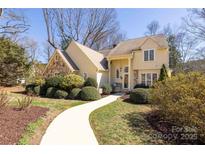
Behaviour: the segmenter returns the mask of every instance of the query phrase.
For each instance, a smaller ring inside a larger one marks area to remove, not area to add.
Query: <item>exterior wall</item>
[[[111,84],[114,83],[123,83],[123,68],[126,66],[128,66],[128,59],[121,59],[117,60],[112,60],[111,63]],[[116,69],[117,69],[121,70],[119,74],[121,74],[118,76],[120,76],[118,80],[116,77]]]
[[[143,70],[150,69],[160,69],[164,63],[168,68],[169,64],[169,53],[168,49],[159,49],[157,43],[150,39],[148,39],[141,48],[142,49],[134,52],[133,63],[133,69],[136,70],[140,70],[145,69]],[[144,61],[144,50],[148,50],[146,49],[154,49],[154,53],[155,53],[154,57],[154,61]]]
[[[103,85],[108,83],[108,71],[101,71],[97,73],[97,79],[98,87],[102,87]]]
[[[67,49],[66,51],[71,58],[76,64],[79,69],[79,75],[83,76],[85,72],[86,74],[87,72],[87,76],[90,77],[91,77],[97,80],[97,70],[96,68],[92,63],[80,49],[73,43],[71,43]]]
[[[56,52],[53,56],[53,57],[50,62],[48,66],[47,67],[46,71],[44,72],[44,76],[46,77],[53,76],[57,74],[67,74],[72,72],[68,67],[66,63],[62,60],[61,56]]]
[[[145,70],[139,70],[138,73],[138,78],[137,83],[134,84],[141,83],[141,74],[153,73],[157,73],[157,76],[159,79],[160,71],[159,69],[149,69]]]

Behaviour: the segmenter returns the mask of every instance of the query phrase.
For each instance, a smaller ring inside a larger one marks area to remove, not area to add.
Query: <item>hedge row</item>
[[[66,99],[68,98],[73,99],[82,99],[80,100],[90,101],[97,100],[101,98],[101,96],[98,91],[97,88],[89,86],[85,87],[81,88],[83,89],[77,88],[75,88],[70,91],[72,92],[66,92],[68,91],[58,89],[55,87],[50,87],[46,88],[46,91],[44,86],[36,85],[38,86],[32,85],[28,85],[26,88],[26,90],[27,94],[32,95],[42,96],[45,97],[49,98]]]

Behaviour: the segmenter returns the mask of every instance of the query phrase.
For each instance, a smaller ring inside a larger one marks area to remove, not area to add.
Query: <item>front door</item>
[[[126,89],[129,87],[128,83],[129,85],[128,79],[128,77],[129,79],[128,74],[124,74],[123,84],[123,88]]]

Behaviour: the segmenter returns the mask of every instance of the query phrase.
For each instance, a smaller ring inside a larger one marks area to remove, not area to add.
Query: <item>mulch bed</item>
[[[153,129],[156,130],[161,133],[163,141],[164,140],[169,142],[167,143],[170,143],[178,145],[190,144],[193,145],[204,145],[205,143],[201,142],[197,137],[197,133],[193,131],[192,130],[187,132],[184,128],[185,127],[177,126],[174,124],[162,119],[160,115],[156,110],[155,112],[151,112],[151,113],[147,115],[147,120],[150,124]]]
[[[32,106],[24,110],[18,111],[11,108],[7,108],[0,110],[0,144],[6,145],[11,144],[17,144],[23,133],[24,133],[25,129],[29,123],[36,121],[39,117],[44,116],[48,110],[48,108],[44,108],[35,106]]]

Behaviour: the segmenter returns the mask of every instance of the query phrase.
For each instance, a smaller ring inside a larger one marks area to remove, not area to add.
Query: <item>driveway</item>
[[[106,97],[99,100],[88,103],[71,108],[63,112],[54,119],[46,131],[41,141],[41,145],[72,144],[82,144],[97,145],[98,143],[91,127],[89,121],[89,116],[91,112],[95,110],[116,100],[121,95],[110,95]]]

